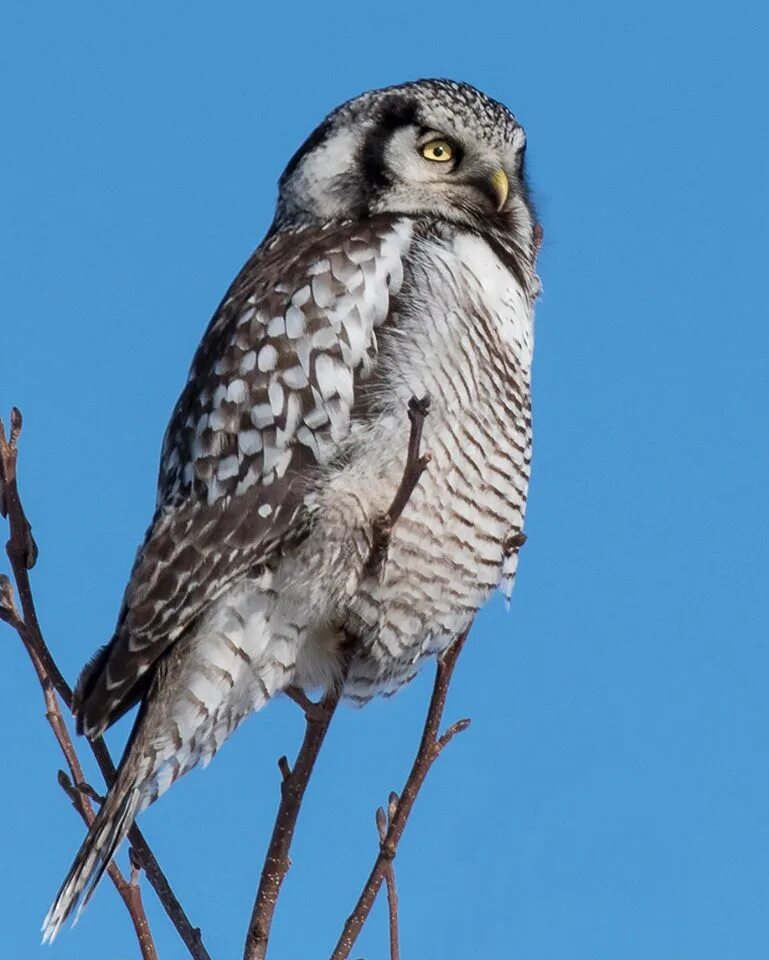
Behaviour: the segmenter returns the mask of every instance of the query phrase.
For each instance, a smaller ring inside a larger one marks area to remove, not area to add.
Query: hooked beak
[[[499,168],[492,176],[489,181],[494,193],[497,204],[497,213],[502,210],[507,200],[509,192],[509,181],[503,169]]]

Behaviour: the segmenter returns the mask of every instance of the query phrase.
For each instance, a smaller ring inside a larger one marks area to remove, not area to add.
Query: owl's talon
[[[507,535],[503,542],[503,551],[505,556],[511,556],[513,553],[518,551],[527,541],[527,535],[521,531],[517,531]]]

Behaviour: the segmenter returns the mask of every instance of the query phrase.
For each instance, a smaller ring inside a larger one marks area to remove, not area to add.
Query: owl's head
[[[362,94],[334,110],[300,147],[282,174],[274,228],[344,218],[360,219],[380,213],[398,213],[436,217],[476,229],[504,233],[528,247],[534,222],[524,175],[525,133],[508,108],[467,84],[444,80],[422,80]]]

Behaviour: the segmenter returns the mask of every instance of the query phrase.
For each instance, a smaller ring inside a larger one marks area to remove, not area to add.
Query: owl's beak
[[[497,212],[502,210],[507,200],[509,192],[509,182],[504,170],[501,168],[494,173],[490,179],[490,183],[494,192],[495,197],[497,201]]]

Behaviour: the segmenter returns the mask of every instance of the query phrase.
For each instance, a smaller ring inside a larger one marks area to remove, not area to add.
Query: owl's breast
[[[394,490],[403,467],[405,448],[405,406],[410,396],[430,395],[432,408],[425,424],[423,444],[433,458],[393,532],[386,564],[380,576],[363,581],[351,605],[351,627],[361,638],[363,651],[350,682],[351,694],[366,699],[372,690],[398,686],[414,672],[422,656],[443,648],[466,626],[502,578],[510,589],[515,566],[504,546],[523,526],[531,457],[530,372],[532,345],[531,303],[516,280],[481,239],[462,235],[419,252],[407,272],[408,285],[401,300],[397,336],[385,345],[382,358],[387,377],[388,410],[373,433],[380,459],[387,448],[389,481]],[[399,416],[404,429],[394,429]]]

